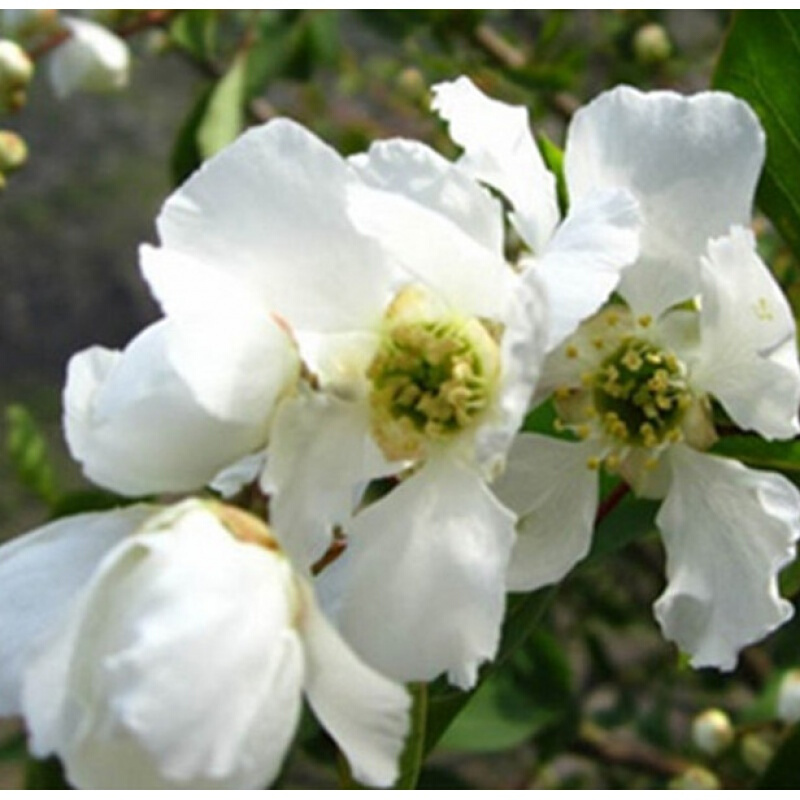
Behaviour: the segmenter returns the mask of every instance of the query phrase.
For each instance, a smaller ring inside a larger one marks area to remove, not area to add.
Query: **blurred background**
[[[60,392],[69,355],[94,343],[119,348],[159,313],[137,272],[138,244],[155,240],[154,219],[167,194],[217,145],[197,141],[199,119],[208,114],[222,77],[232,74],[245,37],[257,32],[259,53],[249,61],[238,122],[249,124],[285,114],[302,122],[346,154],[380,137],[420,137],[450,157],[456,154],[428,107],[430,84],[468,74],[494,97],[529,107],[534,129],[560,146],[573,110],[603,90],[620,83],[690,92],[707,89],[730,17],[722,11],[471,11],[199,12],[182,20],[167,15],[125,37],[134,53],[129,87],[118,94],[76,94],[60,102],[38,75],[24,108],[0,121],[23,136],[30,150],[29,164],[12,176],[0,198],[0,405],[7,410],[0,461],[0,540],[42,523],[64,497],[89,489],[66,453],[60,430]],[[749,649],[733,677],[688,670],[660,635],[649,610],[663,586],[663,556],[657,539],[644,537],[615,556],[579,569],[563,584],[543,626],[501,674],[484,687],[450,732],[423,776],[422,785],[458,787],[662,787],[680,780],[692,763],[723,773],[726,786],[747,783],[774,745],[774,703],[780,669],[800,662],[798,625],[788,626],[764,646]],[[709,758],[692,743],[691,724],[696,713],[720,705],[737,718],[739,749]],[[310,730],[284,785],[334,785],[335,778],[317,760],[326,745]],[[19,786],[23,780],[23,742],[13,722],[0,727],[0,788]],[[652,507],[632,503],[621,506],[617,526],[652,524]],[[778,261],[788,259],[774,235],[765,245]],[[131,19],[111,15],[102,20],[112,28],[130,25]]]

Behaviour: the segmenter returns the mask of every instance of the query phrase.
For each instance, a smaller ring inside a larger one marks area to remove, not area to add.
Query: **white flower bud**
[[[774,755],[775,749],[773,744],[765,739],[764,736],[755,733],[751,733],[744,736],[741,741],[741,756],[746,765],[755,772],[760,774],[767,768]]]
[[[683,773],[672,780],[669,785],[669,789],[700,790],[704,790],[717,789],[721,788],[719,779],[715,774],[703,766],[697,765],[692,765],[686,769]]]
[[[27,161],[28,149],[24,139],[17,134],[13,132],[5,130],[0,130],[0,172],[8,172],[13,171],[19,168]]]
[[[15,42],[4,38],[0,43],[0,94],[5,95],[28,85],[34,73],[34,65],[27,53]]]
[[[697,748],[711,756],[715,756],[727,748],[734,741],[735,733],[729,717],[724,711],[711,707],[695,717],[693,721],[691,730],[692,740]]]
[[[130,60],[128,47],[123,40],[101,26],[85,20],[63,18],[63,24],[72,34],[65,42],[53,51],[50,61],[50,76],[54,91],[60,99],[78,90],[97,92],[118,90],[127,86]]]
[[[777,715],[779,719],[788,724],[793,724],[800,721],[800,669],[793,669],[786,673],[783,678],[780,685],[777,703]]]
[[[639,28],[634,37],[633,46],[635,57],[641,64],[656,64],[667,60],[672,52],[672,44],[668,34],[664,27],[655,23],[649,23]]]

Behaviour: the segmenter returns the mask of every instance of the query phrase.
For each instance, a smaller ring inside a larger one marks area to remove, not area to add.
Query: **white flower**
[[[479,91],[467,77],[461,77],[457,81],[435,85],[433,106],[449,124],[451,136],[465,150],[458,165],[473,177],[500,191],[511,205],[510,221],[530,251],[520,260],[520,267],[536,274],[546,293],[550,318],[547,346],[551,349],[573,331],[580,321],[596,311],[618,283],[621,270],[634,262],[638,252],[639,210],[632,194],[624,187],[609,181],[602,185],[586,185],[586,175],[593,157],[583,141],[568,131],[564,157],[566,186],[570,201],[569,214],[561,221],[555,176],[547,169],[529,128],[526,109],[492,100]]]
[[[79,90],[97,92],[113,91],[123,88],[128,84],[130,55],[127,43],[97,23],[71,17],[61,17],[61,25],[71,34],[64,42],[54,49],[49,58],[49,69],[50,79],[56,96],[62,99]]]
[[[296,574],[262,522],[238,509],[191,500],[166,508],[141,506],[59,520],[0,548],[0,714],[25,714],[34,755],[58,754],[66,766],[68,781],[80,788],[261,788],[274,780],[297,727],[303,694],[347,757],[357,778],[373,785],[389,785],[397,775],[396,763],[407,728],[408,693],[361,663],[321,614],[307,582]]]
[[[716,399],[739,427],[772,439],[796,435],[800,382],[793,316],[779,288],[756,253],[753,235],[745,229],[764,152],[763,132],[745,103],[723,94],[709,92],[689,99],[670,93],[643,94],[626,88],[607,93],[576,115],[570,134],[576,151],[593,158],[576,165],[571,184],[578,198],[601,185],[622,185],[634,192],[644,211],[641,257],[625,274],[618,290],[627,305],[613,305],[587,322],[550,356],[541,385],[554,392],[561,427],[572,430],[582,441],[576,443],[530,435],[520,436],[499,495],[523,517],[508,581],[512,589],[528,589],[558,580],[588,551],[597,501],[599,465],[621,474],[639,495],[664,500],[656,521],[666,545],[668,586],[654,608],[664,633],[692,657],[693,665],[732,669],[740,648],[760,638],[791,616],[791,604],[779,598],[776,573],[793,558],[800,529],[800,494],[784,476],[750,470],[733,460],[703,453],[715,440],[711,401]]]
[[[280,397],[291,390],[298,378],[299,364],[296,349],[287,333],[269,315],[247,320],[244,310],[222,298],[205,316],[184,315],[178,320],[162,320],[145,329],[121,353],[96,346],[73,356],[68,367],[64,399],[64,430],[72,456],[82,463],[85,474],[93,481],[125,495],[136,496],[169,491],[191,491],[212,482],[217,474],[267,442],[271,420]],[[238,409],[244,409],[250,396],[253,400],[247,414],[231,419],[208,411],[194,396],[209,382],[223,382],[231,372],[241,372],[241,389],[234,399]],[[250,325],[260,333],[260,351],[238,350],[235,344],[240,331]],[[198,377],[193,385],[182,378],[175,362],[193,367]],[[234,487],[254,479],[259,463]]]
[[[494,498],[486,483],[498,472],[534,389],[543,353],[545,307],[534,270],[519,277],[504,261],[502,206],[464,172],[421,145],[405,141],[386,141],[348,162],[296,124],[281,120],[251,131],[208,163],[167,201],[157,223],[162,247],[142,249],[143,270],[171,325],[190,331],[189,319],[205,330],[204,347],[167,344],[168,359],[202,412],[241,432],[243,440],[225,442],[219,453],[240,449],[240,457],[215,482],[229,492],[261,472],[261,486],[271,493],[270,516],[296,562],[309,567],[327,552],[337,525],[347,536],[347,554],[323,574],[326,594],[334,595],[340,626],[357,651],[388,674],[406,680],[432,678],[446,669],[461,686],[473,683],[478,665],[495,654],[504,606],[503,580],[514,535],[514,516]],[[267,437],[257,428],[279,394],[273,379],[253,383],[252,373],[265,369],[272,343],[265,335],[265,320],[278,319],[291,331],[310,381],[280,401],[271,423],[266,471],[262,472]],[[610,224],[606,247],[616,252],[618,266],[635,254],[636,220],[629,201],[620,221]],[[401,485],[366,511],[354,515],[364,489],[372,479],[403,472]],[[91,427],[80,457],[88,464],[96,447],[104,450]],[[597,308],[608,290],[589,286],[589,309]],[[445,604],[459,609],[461,625],[436,611]],[[222,304],[237,327],[216,324]],[[605,263],[609,258],[598,236],[596,257]]]

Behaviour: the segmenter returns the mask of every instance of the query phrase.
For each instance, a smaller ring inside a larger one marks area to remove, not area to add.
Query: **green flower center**
[[[592,377],[590,388],[595,409],[606,433],[624,443],[652,448],[666,442],[680,439],[680,427],[687,409],[692,405],[693,397],[688,387],[685,372],[675,355],[641,339],[629,336],[603,361]]]
[[[395,320],[392,308],[387,315],[385,333],[366,374],[371,383],[370,400],[372,432],[383,452],[391,461],[423,457],[427,443],[449,440],[475,425],[492,403],[500,369],[499,348],[487,329],[479,320],[450,314],[436,319],[425,318],[425,308],[415,308],[414,297],[409,304],[401,292],[402,309]]]

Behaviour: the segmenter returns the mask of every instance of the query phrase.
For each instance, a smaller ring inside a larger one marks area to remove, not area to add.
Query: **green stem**
[[[409,690],[412,696],[413,703],[411,713],[411,726],[406,744],[400,760],[400,775],[393,788],[407,790],[416,788],[424,760],[428,711],[428,689],[427,684],[421,682],[408,685]]]

